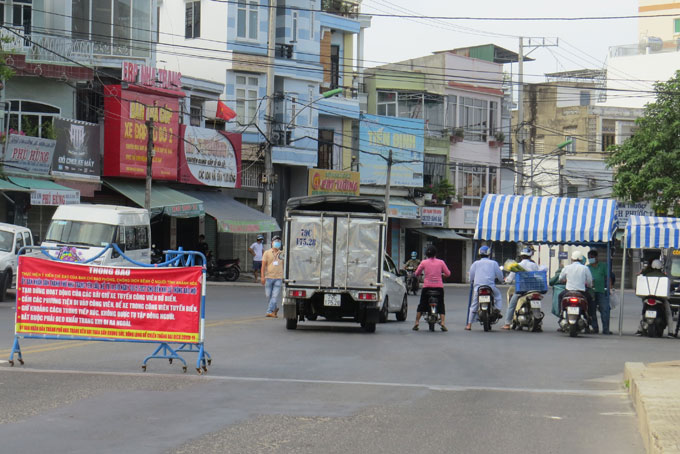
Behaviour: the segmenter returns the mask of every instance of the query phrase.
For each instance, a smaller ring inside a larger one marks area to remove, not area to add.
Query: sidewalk
[[[637,413],[640,432],[648,454],[659,454],[680,453],[680,360],[676,361],[644,364],[636,362],[625,363],[624,380]]]

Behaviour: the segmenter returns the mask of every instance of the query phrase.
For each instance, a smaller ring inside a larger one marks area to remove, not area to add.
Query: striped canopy
[[[676,218],[641,216],[630,216],[629,220],[626,226],[626,244],[628,248],[680,248],[680,219]]]
[[[484,197],[481,204],[474,238],[480,240],[561,244],[592,243],[605,243],[610,241],[617,227],[616,201],[605,199],[590,199],[539,197],[490,194]]]

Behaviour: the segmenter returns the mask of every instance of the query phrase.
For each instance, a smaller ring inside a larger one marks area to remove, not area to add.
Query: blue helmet
[[[481,248],[480,246],[479,252],[478,250],[480,256],[489,256],[490,254],[490,248],[487,246],[482,246]]]
[[[416,251],[413,251],[411,254],[411,258],[414,259],[416,259],[418,255]]]
[[[531,257],[533,254],[533,250],[529,247],[524,247],[520,252],[520,254],[518,255],[522,256]]]

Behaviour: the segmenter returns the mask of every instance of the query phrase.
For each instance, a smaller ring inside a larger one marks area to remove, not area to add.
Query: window
[[[397,117],[397,92],[391,92],[377,91],[377,114],[383,116]]]
[[[0,1],[0,24],[5,24],[5,1]]]
[[[602,146],[601,151],[608,151],[609,148],[615,144],[615,134],[603,133],[602,136]]]
[[[200,22],[201,18],[200,1],[194,1],[186,3],[185,24],[185,38],[200,38]]]
[[[457,96],[448,96],[447,102],[446,123],[446,127],[451,129],[456,127],[457,100]]]
[[[674,33],[680,33],[680,19],[674,19]]]
[[[254,1],[238,0],[237,21],[237,37],[245,39],[256,40],[258,37],[258,2]]]
[[[489,183],[489,192],[495,192],[496,187],[495,180],[495,169],[493,169],[482,166],[469,166],[459,165],[458,170],[458,193],[462,200],[463,204],[467,206],[480,206],[482,197],[487,194],[487,176],[492,177],[493,182]]]
[[[590,105],[590,92],[588,91],[580,91],[580,106],[586,106]]]
[[[440,155],[426,154],[425,157],[423,171],[423,180],[424,186],[426,186],[439,183],[442,180],[447,178],[447,167],[446,162],[448,158],[444,155]]]
[[[489,101],[489,113],[488,128],[489,134],[493,135],[497,132],[497,128],[498,102],[494,101]]]
[[[122,242],[125,246],[125,250],[136,250],[149,248],[148,229],[146,226],[124,226],[124,242]],[[121,227],[121,232],[123,231],[123,227]]]
[[[13,19],[12,24],[15,26],[24,28],[24,34],[29,35],[31,32],[31,19],[32,13],[31,9],[32,0],[14,0],[13,5]],[[2,6],[4,7],[4,3]]]
[[[308,89],[308,100],[309,104],[314,102],[315,86],[309,84]],[[313,109],[308,109],[308,126],[312,127],[314,126],[314,122]]]
[[[318,138],[318,157],[317,168],[322,169],[332,169],[332,164],[334,140],[334,130],[319,129]]]
[[[575,151],[575,138],[572,136],[568,135],[566,136],[565,137],[565,141],[571,141],[571,143],[567,145],[563,148],[564,151],[568,153],[574,153]]]
[[[298,18],[299,14],[297,11],[293,11],[292,14],[292,41],[290,42],[297,43],[298,23]]]
[[[464,128],[465,140],[478,141],[486,141],[488,130],[488,105],[487,101],[471,98],[461,97],[459,107],[459,127]]]
[[[30,101],[21,101],[15,100],[10,102],[10,113],[9,128],[17,131],[21,131],[30,136],[55,139],[55,132],[53,128],[53,118],[60,115],[60,109],[52,106]]]
[[[295,93],[290,93],[290,118],[288,122],[290,129],[294,129],[296,125],[296,121],[298,113],[298,95]]]
[[[235,88],[236,98],[236,113],[243,123],[248,124],[254,122],[257,111],[258,101],[258,77],[249,75],[236,75],[236,84]]]
[[[330,89],[334,89],[339,87],[340,75],[340,50],[339,46],[335,45],[331,45],[331,51],[330,60],[331,64],[330,73]]]
[[[311,10],[310,17],[310,38],[311,40],[315,40],[315,12]],[[312,9],[314,9],[314,2],[312,2]]]
[[[190,126],[202,126],[203,110],[203,99],[197,99],[192,97],[190,100]]]
[[[566,197],[571,198],[578,198],[578,192],[579,194],[578,186],[574,185],[567,185],[567,192]]]

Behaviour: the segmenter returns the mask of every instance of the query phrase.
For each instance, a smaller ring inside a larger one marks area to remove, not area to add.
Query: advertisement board
[[[240,154],[241,150],[241,135],[228,133],[211,129],[181,125],[181,134],[183,138],[180,144],[178,179],[183,183],[220,187],[237,188],[241,186],[240,176],[241,166]]]
[[[385,185],[387,172],[387,157],[392,149],[394,163],[391,170],[391,185],[411,187],[423,187],[424,145],[424,120],[367,115],[363,115],[360,121],[360,164],[361,184],[380,185]]]
[[[18,281],[15,330],[17,334],[60,336],[71,338],[101,338],[163,342],[200,342],[201,267],[145,268],[106,267],[53,261],[34,257],[20,256]]]
[[[99,180],[101,164],[100,151],[100,125],[62,118],[54,118],[54,128],[57,134],[56,145],[52,161],[52,169],[51,174],[57,176],[74,176],[88,179]]]
[[[41,189],[34,189],[31,193],[30,200],[31,206],[55,206],[71,204],[80,204],[80,191],[76,190]]]
[[[107,177],[120,177],[145,178],[147,157],[147,120],[153,120],[153,148],[152,175],[154,179],[176,181],[177,177],[179,141],[180,136],[179,125],[179,96],[184,96],[183,92],[172,92],[168,90],[136,88],[122,89],[120,85],[104,86],[105,96],[104,100],[105,116],[105,138],[103,175]]]
[[[4,161],[4,170],[9,173],[20,174],[25,174],[48,175],[52,163],[52,159],[56,144],[55,140],[41,138],[15,134],[10,134],[5,148]]]
[[[310,169],[308,175],[308,195],[322,195],[326,194],[341,195],[351,195],[358,196],[360,193],[360,172],[335,170],[317,169]]]
[[[445,224],[445,207],[431,207],[423,206],[421,209],[421,221],[422,225],[427,226],[434,226],[443,227]]]
[[[628,221],[631,216],[654,216],[655,214],[654,210],[650,202],[628,203],[617,201],[617,208],[616,212],[618,221],[618,229],[623,230],[626,226]]]

